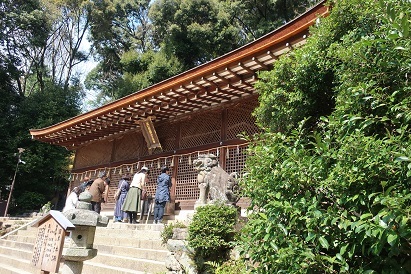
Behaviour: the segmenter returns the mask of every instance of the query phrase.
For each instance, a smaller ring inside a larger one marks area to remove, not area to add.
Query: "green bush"
[[[215,204],[198,207],[189,226],[189,233],[188,242],[189,246],[193,248],[195,252],[195,258],[197,265],[200,270],[204,268],[207,261],[221,262],[227,260],[228,251],[231,249],[235,233],[234,229],[237,219],[237,210],[234,206],[220,205]]]
[[[215,273],[216,274],[246,274],[251,272],[247,270],[247,265],[245,261],[243,260],[228,260],[221,265],[216,268]]]
[[[312,33],[306,45],[275,63],[273,71],[263,74],[258,86],[261,104],[256,113],[259,123],[266,128],[267,132],[255,137],[246,164],[248,174],[241,183],[243,195],[251,198],[251,213],[242,234],[242,246],[255,264],[255,273],[411,273],[411,102],[410,89],[411,61],[410,17],[411,2],[399,0],[374,1],[370,0],[339,0],[333,2],[330,16],[321,20],[320,25]]]
[[[173,230],[176,228],[186,228],[186,226],[184,223],[180,222],[176,221],[178,222],[167,224],[165,224],[160,236],[162,240],[162,244],[165,245],[169,239],[171,239],[173,235]]]

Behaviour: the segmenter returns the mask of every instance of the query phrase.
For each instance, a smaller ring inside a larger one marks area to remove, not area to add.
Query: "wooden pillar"
[[[173,162],[174,164],[171,171],[172,173],[172,186],[170,190],[170,203],[167,204],[166,212],[170,214],[174,214],[175,210],[176,191],[176,187],[178,183],[177,179],[178,171],[178,164],[179,166],[178,156],[173,156]],[[175,146],[176,149],[179,149],[181,145],[181,122],[178,122],[175,126],[177,127],[177,131],[176,135]]]
[[[178,161],[177,156],[173,156],[173,162],[174,164],[171,168],[172,175],[171,176],[172,186],[170,190],[170,201],[171,202],[167,203],[166,208],[165,210],[166,214],[174,215],[175,209],[176,188],[177,180]]]
[[[224,108],[222,111],[222,116],[221,133],[221,141],[225,141],[227,139],[228,121],[228,112],[227,108]]]
[[[227,108],[224,108],[222,111],[222,115],[221,134],[221,140],[220,144],[227,139],[228,121],[228,112]],[[225,170],[226,166],[226,149],[221,147],[220,148],[219,163],[221,168]]]

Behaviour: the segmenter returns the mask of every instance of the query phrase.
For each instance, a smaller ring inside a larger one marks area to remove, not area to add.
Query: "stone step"
[[[28,272],[21,269],[16,268],[10,265],[3,264],[3,259],[0,264],[0,273],[5,274],[33,274],[33,272]]]
[[[133,270],[133,269],[137,269],[146,273],[161,273],[166,271],[166,269],[164,261],[133,258],[103,253],[99,253],[96,257],[86,262],[102,264],[113,267],[120,267]]]
[[[99,229],[121,229],[148,230],[161,231],[164,229],[164,225],[162,224],[147,224],[143,223],[133,224],[118,222],[112,222],[112,220],[110,220],[107,226],[108,227],[97,227],[97,231]]]
[[[157,250],[167,250],[166,246],[162,244],[161,239],[155,240],[151,239],[129,238],[125,238],[117,237],[119,238],[109,237],[103,237],[97,236],[94,242],[94,246],[102,246],[106,245],[113,246],[119,246],[128,247],[141,248]],[[34,245],[37,236],[13,235],[8,236],[8,240],[13,241],[26,243]]]
[[[155,225],[133,224],[118,223],[114,223],[106,227],[97,227],[95,237],[105,237],[103,238],[112,237],[134,238],[149,239],[161,239],[161,232],[163,231],[164,225],[160,225],[156,224]],[[27,228],[19,230],[16,235],[25,236],[37,236],[37,227],[27,227]]]
[[[153,239],[157,240],[161,238],[161,231],[159,230],[150,230],[152,229],[145,230],[137,229],[138,225],[126,225],[126,226],[118,228],[116,228],[96,229],[96,237],[105,237],[103,238],[110,237],[132,238],[149,239]]]
[[[98,254],[102,253],[129,257],[127,258],[133,257],[143,259],[161,261],[165,261],[168,251],[166,250],[158,250],[141,248],[129,247],[120,246],[100,245],[94,245],[94,248],[98,249]]]
[[[9,240],[0,239],[0,246],[8,247],[26,251],[33,251],[33,247],[34,247],[33,243],[21,242],[20,242]]]
[[[15,271],[15,268],[19,270],[15,272],[8,272],[11,273],[39,273],[39,269],[30,264],[31,260],[31,256],[32,252],[28,252],[20,250],[21,251],[12,250],[6,247],[0,247],[0,263],[3,265],[8,266],[9,270],[7,271]],[[0,269],[7,268],[7,267],[2,267]]]
[[[7,241],[8,240],[19,242],[34,244],[36,239],[36,235],[27,236],[16,234],[18,235],[10,235],[7,237]]]
[[[164,262],[167,255],[167,251],[137,248],[129,247],[100,245],[94,247],[98,249],[98,255],[91,260],[85,261],[85,265],[87,264],[95,265],[99,267],[105,266],[109,269],[119,271],[116,273],[158,273],[166,270]],[[10,258],[18,258],[23,261],[11,264],[16,268],[20,269],[23,271],[27,271],[26,265],[30,263],[32,255],[33,244],[17,242],[9,240],[1,240],[0,256],[6,256],[5,260],[1,259],[2,263],[4,261],[10,262]],[[144,272],[132,270],[134,269],[143,269]],[[112,272],[104,272],[108,274]],[[30,266],[28,270],[32,269]],[[128,272],[124,270],[131,270]],[[14,273],[19,273],[18,271]]]
[[[117,267],[109,266],[105,264],[97,263],[89,261],[85,261],[83,267],[82,274],[97,274],[95,273],[102,274],[147,274],[147,272],[138,271],[136,270],[126,269],[121,267]]]
[[[98,251],[97,256],[90,260],[84,261],[83,274],[115,274],[128,273],[132,274],[155,273],[166,273],[165,262],[168,252],[166,246],[161,243],[161,233],[164,229],[164,225],[154,224],[138,224],[114,223],[110,221],[107,227],[97,227],[95,237],[94,246]],[[20,273],[24,274],[29,273],[39,273],[39,270],[30,264],[37,233],[37,227],[29,226],[7,236],[7,239],[0,239],[0,273]]]
[[[166,250],[166,247],[162,245],[162,243],[160,239],[159,240],[155,240],[134,238],[110,238],[96,237],[94,243],[96,245],[109,245],[118,246],[131,247],[142,248],[160,250]]]
[[[2,246],[2,248],[0,248],[0,254],[10,256],[21,259],[25,260],[30,261],[32,257],[32,253],[33,249],[29,250],[30,249],[24,250],[26,249],[13,248],[15,247]]]

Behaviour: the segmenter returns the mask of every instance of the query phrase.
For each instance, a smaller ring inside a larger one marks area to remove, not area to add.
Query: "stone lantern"
[[[88,191],[84,191],[79,196],[79,200],[76,209],[69,210],[63,213],[68,220],[75,226],[75,228],[65,240],[62,255],[65,261],[62,270],[62,274],[81,274],[83,266],[83,261],[94,258],[97,254],[97,249],[94,249],[93,246],[96,228],[98,226],[107,226],[108,222],[108,217],[99,214],[91,210],[91,203],[90,203],[92,196]]]

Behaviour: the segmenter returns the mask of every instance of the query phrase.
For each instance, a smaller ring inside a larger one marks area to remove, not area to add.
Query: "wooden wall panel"
[[[111,155],[113,146],[113,141],[102,140],[102,141],[91,143],[90,145],[79,148],[76,152],[75,162],[74,169],[97,166],[100,165],[109,164],[111,159]]]
[[[147,145],[141,132],[142,131],[134,131],[136,132],[128,133],[123,135],[124,137],[120,139],[119,138],[115,139],[115,150],[113,156],[113,162],[123,161],[125,160],[134,159],[148,155]]]

